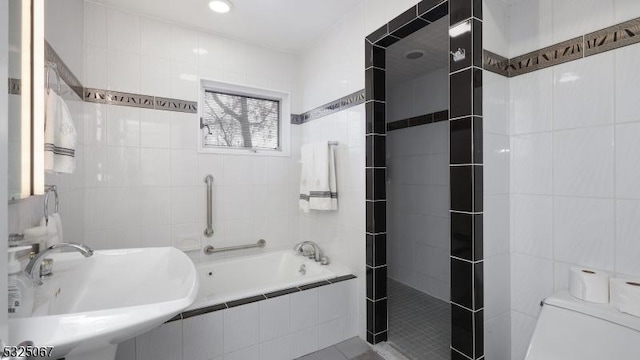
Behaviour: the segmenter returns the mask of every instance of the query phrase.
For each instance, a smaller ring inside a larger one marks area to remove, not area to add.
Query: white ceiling
[[[386,57],[387,81],[390,83],[396,83],[405,81],[431,72],[448,66],[449,58],[449,37],[448,33],[449,17],[447,16],[435,22],[416,32],[387,48]],[[405,53],[415,49],[425,50],[426,54],[423,57],[415,60],[410,60],[406,58]]]
[[[296,53],[301,53],[353,9],[364,0],[323,0],[319,1],[305,0],[232,0],[233,10],[226,14],[218,14],[211,11],[208,6],[209,0],[92,0],[113,7],[181,24],[252,43]]]

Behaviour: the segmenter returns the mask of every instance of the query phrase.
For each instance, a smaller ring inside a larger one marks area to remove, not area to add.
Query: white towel
[[[336,171],[335,156],[334,147],[329,145],[327,141],[318,143],[302,145],[301,152],[302,167],[301,176],[299,203],[300,207],[305,213],[311,209],[329,211],[338,209]]]
[[[59,213],[49,214],[49,221],[46,225],[46,221],[43,217],[40,223],[41,226],[46,226],[47,230],[47,239],[45,243],[47,248],[55,244],[63,242],[63,231],[61,219]]]
[[[69,110],[66,104],[62,98],[52,90],[49,90],[47,95],[45,113],[45,170],[60,173],[73,173],[75,169],[75,152],[77,141],[77,133]]]

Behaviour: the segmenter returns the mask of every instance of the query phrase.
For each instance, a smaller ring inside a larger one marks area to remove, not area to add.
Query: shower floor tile
[[[416,360],[450,360],[450,307],[449,303],[428,295],[392,279],[388,279],[388,320],[389,324],[388,343],[409,359]]]

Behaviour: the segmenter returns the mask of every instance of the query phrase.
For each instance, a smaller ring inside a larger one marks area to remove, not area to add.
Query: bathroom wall
[[[508,109],[509,103],[509,78],[483,70],[483,134],[484,192],[483,201],[484,205],[482,237],[483,241],[484,263],[484,331],[485,355],[487,359],[504,360],[511,360],[511,336],[510,221],[510,187],[509,178],[510,166]],[[501,0],[484,0],[483,5],[483,48],[498,54],[504,54],[509,47],[508,36],[508,5]]]
[[[7,82],[3,81],[0,84],[0,109],[4,109],[0,113],[0,169],[8,169],[8,164],[7,154],[8,150],[8,108],[7,104],[8,94]],[[8,2],[2,2],[0,5],[0,79],[4,79],[8,77]],[[3,204],[7,204],[8,200],[7,192],[8,186],[7,171],[0,171],[0,205],[0,234],[2,234],[2,238],[0,238],[0,253],[6,254],[8,229],[7,222],[7,207]],[[7,266],[7,259],[0,259],[0,289],[8,289],[6,268]],[[7,314],[3,311],[0,317],[0,336],[4,339],[8,338],[8,327]],[[0,291],[0,308],[7,308],[7,295],[6,290]]]
[[[195,244],[221,246],[251,243],[265,237],[269,248],[290,247],[297,240],[298,160],[300,128],[292,126],[292,157],[199,154],[196,150],[199,123],[197,115],[110,105],[85,103],[85,134],[87,166],[84,173],[85,193],[85,237],[87,242],[96,248],[109,248],[147,246],[180,246],[185,241],[195,240]],[[198,100],[200,78],[229,82],[290,92],[292,96],[292,113],[301,112],[297,89],[298,56],[217,36],[185,27],[106,7],[94,2],[86,2],[85,73],[85,87],[194,101]],[[214,237],[204,238],[206,204],[204,178],[208,174],[214,175]]]
[[[387,167],[388,171],[387,188],[388,204],[387,219],[388,233],[387,238],[388,276],[428,294],[446,301],[450,300],[450,271],[449,256],[450,252],[449,179],[449,123],[445,121],[387,132]],[[444,108],[438,105],[438,111],[449,109],[446,103]],[[390,109],[393,105],[393,95],[388,102]],[[448,80],[448,68],[443,74]]]
[[[508,116],[510,140],[509,147],[501,146],[510,151],[510,189],[511,353],[512,360],[523,359],[539,312],[539,301],[553,292],[568,288],[569,268],[575,265],[609,271],[618,275],[640,277],[637,259],[640,252],[638,220],[640,205],[637,164],[640,154],[637,138],[640,134],[639,97],[635,88],[638,81],[637,60],[640,55],[640,45],[629,46],[508,79],[508,107],[504,108]],[[619,0],[585,2],[540,0],[515,2],[508,6],[506,20],[502,25],[506,30],[508,47],[489,49],[504,56],[513,57],[640,16],[640,2]],[[485,178],[485,194],[491,181]],[[492,278],[485,267],[485,279]],[[504,80],[495,80],[496,86]]]
[[[83,190],[84,170],[84,140],[82,135],[84,131],[84,106],[82,100],[65,84],[61,84],[62,96],[68,106],[78,134],[78,143],[76,151],[76,171],[72,174],[46,174],[44,182],[48,185],[57,185],[60,196],[60,213],[63,219],[63,227],[64,241],[83,242],[83,218],[84,194]],[[82,82],[84,72],[84,60],[82,43],[84,36],[84,0],[64,0],[53,3],[45,2],[45,39],[52,47],[75,76]],[[9,233],[20,233],[23,229],[38,225],[43,217],[43,197],[36,196],[22,200],[17,203],[9,205]],[[50,85],[57,92],[57,80],[55,74],[50,72]],[[16,101],[17,97],[13,97],[12,101]],[[52,205],[50,211],[55,210]]]
[[[445,110],[449,108],[448,96],[447,92],[441,89],[448,89],[448,67],[437,70],[406,81],[397,82],[392,79],[388,79],[387,90],[387,122],[395,121]]]

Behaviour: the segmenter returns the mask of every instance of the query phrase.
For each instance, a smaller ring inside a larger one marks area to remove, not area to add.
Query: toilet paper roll
[[[609,303],[609,279],[610,275],[608,273],[576,267],[572,267],[570,273],[569,291],[572,296],[588,302],[597,303]]]
[[[640,280],[634,280],[618,278],[610,278],[610,287],[611,305],[617,308],[619,311],[640,317]]]

